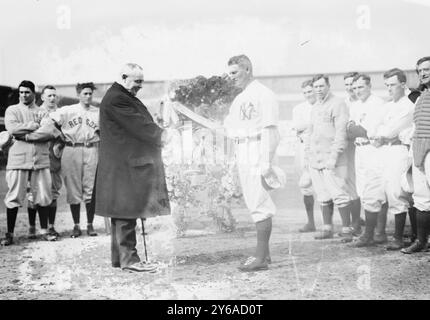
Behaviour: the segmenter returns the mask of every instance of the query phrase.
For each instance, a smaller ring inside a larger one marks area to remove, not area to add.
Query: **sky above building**
[[[427,40],[430,14],[430,0],[233,0],[156,0],[89,1],[79,0],[2,0],[0,4],[2,15],[0,22],[0,83],[14,85],[23,79],[30,79],[39,84],[63,84],[81,81],[113,82],[122,64],[126,62],[137,62],[145,69],[145,80],[164,80],[193,77],[199,75],[210,76],[224,73],[229,56],[245,53],[253,60],[255,75],[313,74],[323,72],[333,72],[385,70],[394,67],[412,69],[418,57],[430,55],[430,47]]]

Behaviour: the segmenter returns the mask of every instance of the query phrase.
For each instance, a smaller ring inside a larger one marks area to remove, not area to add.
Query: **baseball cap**
[[[267,174],[263,176],[262,174],[261,178],[263,187],[267,190],[273,190],[275,189],[284,188],[286,184],[286,176],[284,171],[280,168],[276,166],[272,166],[270,170]]]

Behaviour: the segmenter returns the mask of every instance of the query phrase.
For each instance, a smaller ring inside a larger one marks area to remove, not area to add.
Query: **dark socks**
[[[310,226],[314,226],[315,225],[314,220],[314,198],[311,194],[311,196],[306,196],[306,194],[303,198],[306,211],[308,219],[308,223]]]
[[[351,206],[350,204],[345,207],[339,208],[338,208],[341,218],[343,227],[349,227],[351,223],[351,215],[350,217],[351,210]]]
[[[28,218],[29,224],[30,226],[34,226],[36,225],[36,221],[37,209],[31,208],[28,207],[27,210],[28,214]]]
[[[353,228],[357,228],[360,226],[360,222],[361,204],[361,199],[359,198],[356,199],[351,201],[351,207],[350,205],[351,211],[351,224]]]
[[[257,258],[263,260],[269,255],[269,242],[271,234],[272,228],[272,218],[269,218],[262,221],[256,223],[257,235],[257,244],[255,256]]]
[[[40,206],[39,205],[38,210],[40,223],[41,229],[47,229],[48,227],[48,219],[49,207],[47,206],[44,207]]]
[[[11,208],[7,208],[7,227],[8,233],[12,233],[13,234],[16,222],[17,215],[18,211],[18,207],[10,209]]]
[[[377,215],[378,219],[377,218],[376,233],[378,235],[384,235],[385,233],[387,219],[387,215],[388,205],[386,202],[382,207],[380,213]]]
[[[417,210],[416,216],[417,222],[417,236],[419,241],[423,245],[427,243],[428,233],[429,228],[427,225],[429,224],[430,220],[429,216],[430,212],[428,212]]]
[[[411,207],[408,211],[409,219],[411,227],[411,231],[412,233],[411,238],[414,239],[417,237],[417,217],[416,219],[417,210],[415,207]]]
[[[88,224],[92,224],[94,219],[94,207],[91,202],[85,204],[86,208],[87,218],[87,222]]]
[[[397,240],[401,241],[403,240],[403,236],[404,228],[406,220],[406,212],[401,212],[403,213],[396,214],[395,217],[395,227],[394,238]]]
[[[79,224],[80,222],[80,204],[71,204],[70,207],[72,214],[73,220],[75,224]]]
[[[323,221],[324,225],[331,225],[334,223],[332,222],[334,207],[334,205],[331,201],[329,204],[323,205],[321,207],[323,217]]]
[[[366,222],[365,229],[365,236],[371,239],[373,239],[375,229],[377,224],[378,218],[379,213],[373,212],[365,211],[365,224]]]
[[[50,225],[54,225],[56,216],[57,206],[57,202],[58,201],[54,200],[53,201],[49,207],[48,206],[49,210],[48,217],[48,221]]]

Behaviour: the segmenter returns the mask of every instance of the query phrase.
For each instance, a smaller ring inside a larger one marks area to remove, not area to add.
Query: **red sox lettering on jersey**
[[[56,123],[60,125],[66,140],[66,146],[63,153],[61,161],[62,172],[67,192],[67,202],[70,204],[78,204],[82,202],[88,203],[91,199],[98,157],[98,145],[94,143],[99,141],[99,109],[91,105],[87,107],[79,103],[74,105],[65,106],[50,114],[50,116]]]
[[[99,128],[99,108],[92,106],[86,108],[79,104],[74,104],[76,105],[65,106],[50,114],[50,117],[61,126],[61,129],[67,141],[74,143],[94,142],[99,141],[99,136],[97,132]]]

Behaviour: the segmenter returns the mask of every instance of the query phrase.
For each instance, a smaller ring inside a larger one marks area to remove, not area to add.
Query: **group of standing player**
[[[308,217],[307,223],[299,232],[311,232],[316,231],[313,211],[315,194],[321,207],[323,218],[322,231],[314,238],[319,239],[334,238],[333,217],[334,205],[338,208],[342,223],[342,228],[339,234],[342,242],[352,242],[353,247],[365,247],[389,242],[385,233],[387,218],[394,216],[395,227],[393,240],[387,244],[387,250],[401,250],[404,254],[426,250],[428,234],[430,230],[430,159],[427,154],[430,149],[430,57],[423,57],[415,64],[421,86],[411,91],[406,87],[407,80],[405,72],[397,68],[389,70],[382,75],[390,98],[386,101],[372,93],[371,77],[366,74],[354,72],[344,75],[345,88],[348,94],[346,100],[335,96],[330,91],[329,77],[317,74],[312,80],[305,81],[302,85],[305,102],[295,107],[293,111],[293,122],[298,138],[297,164],[301,175],[299,183]],[[406,244],[403,237],[406,218],[409,213],[411,228],[410,243]],[[360,211],[364,211],[365,221],[360,218]],[[363,222],[365,226],[364,232],[360,229]]]
[[[58,108],[56,88],[50,85],[43,87],[41,97],[43,102],[40,107],[35,104],[36,93],[34,82],[24,80],[18,85],[19,95],[19,103],[8,107],[5,113],[5,126],[11,138],[11,142],[8,146],[8,157],[6,169],[6,179],[8,190],[5,199],[7,214],[7,232],[5,238],[1,240],[1,245],[12,245],[13,241],[18,208],[24,206],[26,201],[29,220],[29,238],[36,238],[36,215],[39,214],[40,226],[40,233],[43,239],[49,241],[56,241],[59,235],[54,226],[57,206],[57,201],[63,180],[67,193],[67,202],[70,206],[74,223],[72,237],[79,237],[82,233],[80,227],[80,203],[85,202],[87,213],[87,234],[91,236],[97,236],[93,226],[94,210],[91,202],[98,157],[99,131],[99,109],[91,105],[93,92],[96,88],[92,82],[77,84],[76,89],[79,100],[77,104]]]

